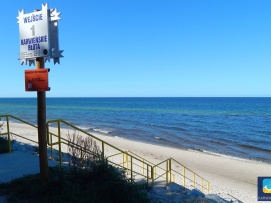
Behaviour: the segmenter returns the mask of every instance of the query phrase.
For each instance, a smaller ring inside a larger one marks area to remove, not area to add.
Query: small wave
[[[201,151],[204,153],[214,155],[216,156],[228,158],[237,160],[248,161],[248,160],[252,161],[251,159],[247,158],[243,158],[235,156],[224,154],[210,151],[204,150]]]
[[[89,130],[91,128],[84,126],[75,126],[85,131]]]
[[[195,152],[204,152],[204,150],[197,148],[192,148],[194,149],[188,148],[187,149],[188,151]]]
[[[159,140],[162,138],[155,136],[154,137]]]
[[[84,129],[88,131],[93,131],[106,134],[112,133],[113,131],[108,129],[104,129],[96,128],[92,127],[88,128],[85,127]]]
[[[261,151],[262,152],[271,153],[271,150],[269,149],[262,148],[255,146],[248,145],[242,144],[238,144],[239,147],[240,145],[240,147],[252,150]]]
[[[96,128],[91,129],[96,132],[104,133],[107,134],[112,133],[112,131],[110,130],[108,130]]]
[[[171,141],[167,139],[161,137],[155,136],[154,135],[155,140],[159,140],[159,142],[161,142],[167,145],[169,144],[172,145],[176,144]]]

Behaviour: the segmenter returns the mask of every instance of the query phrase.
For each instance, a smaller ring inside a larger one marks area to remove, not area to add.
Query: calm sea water
[[[197,150],[250,159],[255,159],[271,163],[271,98],[47,98],[47,119],[56,119],[61,118],[92,133],[101,133],[110,136],[116,136],[156,144],[193,150]],[[36,98],[0,98],[0,114],[11,114],[34,124],[36,124],[37,111]]]

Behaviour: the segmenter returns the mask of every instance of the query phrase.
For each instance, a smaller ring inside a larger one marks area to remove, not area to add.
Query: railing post
[[[147,185],[149,185],[149,165],[147,165]],[[144,175],[144,174],[143,173],[143,175]]]
[[[172,182],[172,178],[171,177],[172,173],[171,168],[171,159],[169,159],[169,170],[170,178],[170,182]]]
[[[169,160],[167,160],[166,165],[166,185],[168,185],[168,170]]]
[[[153,167],[152,165],[151,168],[151,173],[152,185],[152,189],[154,186],[154,171],[155,166]]]
[[[186,181],[185,180],[186,178],[185,174],[186,176],[185,171],[185,166],[183,171],[184,183],[184,188],[185,186]]]
[[[61,168],[62,164],[62,158],[61,143],[61,131],[60,126],[60,122],[58,119],[58,137],[59,151],[59,165]]]
[[[51,135],[47,137],[49,138],[47,139],[50,139],[50,143],[49,146],[50,144],[51,154],[50,152],[51,156],[51,160],[53,160],[53,149],[52,145],[53,147],[52,141],[52,137],[51,133],[49,133],[49,129],[47,125],[47,131],[48,135],[50,134]]]
[[[131,183],[133,179],[133,161],[132,156],[130,156],[131,166],[130,164],[131,176]]]
[[[104,160],[105,159],[104,146],[104,142],[102,142],[102,159]]]
[[[128,155],[126,151],[126,167],[128,170]]]
[[[142,173],[144,176],[144,158],[143,161]]]
[[[195,173],[193,173],[194,179],[194,188],[196,188],[195,183]]]
[[[53,159],[52,150],[53,152],[52,145],[52,136],[50,136],[51,134],[49,131],[49,124],[47,121],[46,126],[46,137],[47,145],[51,146],[50,147],[50,159],[53,160]]]
[[[124,167],[124,162],[125,156],[124,158],[124,153],[122,153],[122,170]]]
[[[204,182],[203,177],[202,179],[202,193],[204,190],[204,184],[203,186]]]
[[[8,147],[10,153],[11,151],[11,146],[10,133],[9,123],[8,114],[6,117],[7,126],[8,138]]]

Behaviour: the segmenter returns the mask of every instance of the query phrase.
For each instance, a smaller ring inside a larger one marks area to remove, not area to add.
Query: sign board
[[[48,85],[48,75],[49,69],[45,68],[41,69],[37,69],[29,70],[25,70],[25,91],[49,91],[50,89]]]
[[[42,5],[42,10],[30,13],[25,13],[24,10],[19,11],[18,20],[20,36],[20,60],[26,64],[29,60],[29,65],[34,64],[35,59],[39,57],[44,57],[44,59],[50,61],[50,57],[54,59],[54,63],[59,63],[59,59],[62,55],[63,50],[59,50],[58,37],[58,20],[60,20],[59,14],[62,14],[56,10],[58,9],[48,9],[48,4],[44,4],[46,5]]]
[[[43,4],[41,11],[34,12],[32,13],[24,14],[24,9],[23,11],[19,13],[19,18],[18,16],[19,21],[20,43],[20,59],[26,59],[40,57],[46,57],[49,53],[50,48],[49,45],[49,30],[48,7],[46,3],[45,7]]]

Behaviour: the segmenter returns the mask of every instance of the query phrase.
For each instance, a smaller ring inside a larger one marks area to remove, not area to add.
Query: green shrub
[[[0,184],[0,195],[3,190],[9,191],[9,201],[14,202],[18,202],[24,200],[28,200],[31,202],[96,202],[101,202],[124,203],[128,202],[135,203],[139,202],[141,203],[148,202],[147,195],[142,186],[130,182],[125,176],[125,175],[116,168],[110,165],[105,161],[97,161],[92,166],[92,170],[81,170],[75,171],[68,168],[58,168],[60,167],[50,168],[50,178],[48,186],[45,190],[40,187],[40,175],[30,175],[15,180],[7,184]]]

